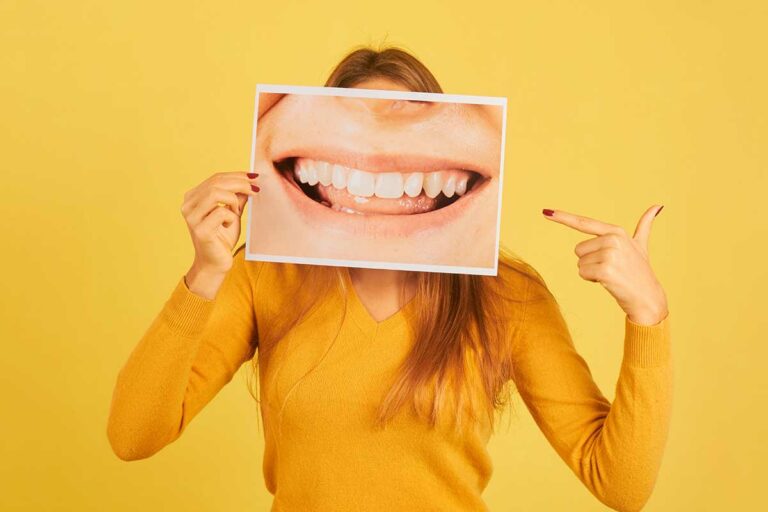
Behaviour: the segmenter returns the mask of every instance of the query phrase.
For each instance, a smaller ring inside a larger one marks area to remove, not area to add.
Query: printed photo
[[[249,198],[245,257],[249,260],[355,267],[491,275],[497,272],[507,98],[348,88],[259,85],[257,85],[250,172],[259,173],[260,195]]]

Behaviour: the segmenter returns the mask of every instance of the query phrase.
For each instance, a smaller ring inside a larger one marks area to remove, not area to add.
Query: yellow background
[[[541,218],[542,207],[568,210],[633,228],[645,208],[658,202],[666,206],[655,222],[651,238],[652,260],[671,301],[676,382],[672,430],[656,488],[646,511],[756,510],[765,503],[767,363],[766,312],[766,134],[766,11],[765,2],[500,2],[496,5],[462,1],[390,2],[137,2],[0,0],[0,157],[2,268],[0,510],[267,510],[271,501],[261,476],[262,437],[242,369],[177,442],[147,460],[126,464],[111,453],[104,430],[116,373],[191,261],[194,253],[179,209],[183,193],[213,172],[247,169],[255,83],[321,85],[335,63],[354,45],[386,42],[405,46],[426,62],[448,92],[509,97],[502,241],[540,270],[561,302],[576,343],[605,394],[612,400],[621,357],[624,315],[601,286],[579,279],[572,247],[587,236]],[[492,510],[604,510],[560,460],[522,407],[520,417],[491,441],[495,472],[485,496]]]

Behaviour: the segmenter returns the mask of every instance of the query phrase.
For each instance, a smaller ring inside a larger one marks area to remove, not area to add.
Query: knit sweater
[[[376,321],[361,303],[346,271],[347,292],[329,296],[311,315],[274,343],[259,361],[258,383],[265,442],[263,473],[267,490],[274,495],[272,511],[469,511],[488,510],[481,496],[492,474],[492,463],[486,448],[493,426],[482,422],[458,435],[448,426],[431,427],[413,412],[404,409],[386,429],[374,429],[373,417],[413,341],[414,300],[383,321]],[[622,360],[612,404],[600,392],[584,359],[578,354],[556,301],[544,285],[512,271],[502,277],[522,300],[518,309],[510,312],[514,326],[509,335],[516,370],[514,384],[531,415],[555,451],[596,498],[616,510],[640,510],[653,490],[667,438],[671,412],[672,382],[669,317],[652,326],[635,324],[626,316]],[[114,452],[124,461],[147,458],[178,438],[192,420],[244,364],[262,352],[260,332],[292,307],[290,289],[300,286],[296,264],[245,261],[243,250],[237,250],[232,268],[212,301],[190,291],[182,277],[120,371],[113,394],[107,431]]]

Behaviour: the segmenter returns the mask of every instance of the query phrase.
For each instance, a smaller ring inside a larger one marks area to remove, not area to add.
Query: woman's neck
[[[377,321],[383,320],[398,312],[416,293],[416,274],[413,272],[384,269],[349,268],[349,273],[357,295],[372,317]]]

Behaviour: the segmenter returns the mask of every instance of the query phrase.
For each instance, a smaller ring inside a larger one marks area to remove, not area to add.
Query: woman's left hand
[[[579,275],[586,280],[601,283],[616,300],[631,321],[643,325],[654,325],[665,319],[668,314],[667,298],[663,288],[657,279],[649,263],[648,244],[652,222],[663,206],[654,205],[644,212],[632,237],[620,226],[573,214],[559,210],[543,210],[546,218],[573,228],[579,231],[598,236],[578,243],[574,249],[578,258]]]

